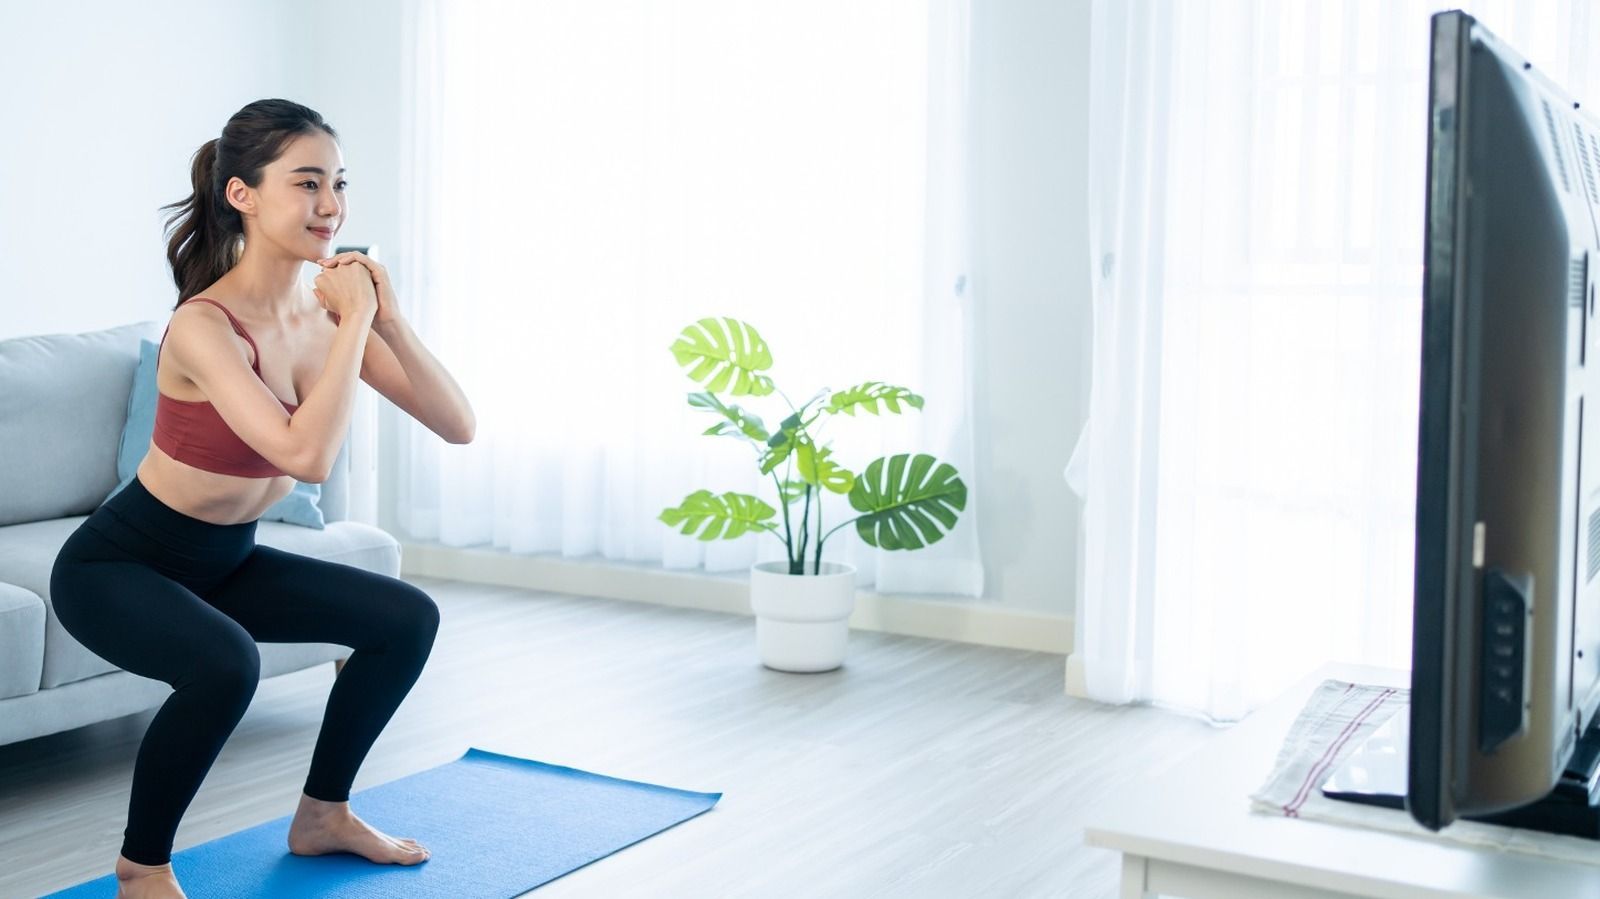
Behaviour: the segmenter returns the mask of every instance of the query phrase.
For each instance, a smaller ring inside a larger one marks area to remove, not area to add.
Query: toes
[[[405,851],[405,856],[401,860],[403,864],[416,864],[427,860],[432,856],[427,850],[417,847]]]
[[[428,854],[427,850],[414,840],[402,838],[391,838],[396,845],[396,847],[401,854],[409,858]]]

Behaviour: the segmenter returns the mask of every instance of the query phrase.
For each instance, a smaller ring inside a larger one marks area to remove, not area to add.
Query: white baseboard
[[[1083,654],[1075,651],[1067,656],[1065,668],[1065,694],[1077,698],[1088,698],[1085,676]]]
[[[600,559],[576,560],[547,555],[514,554],[501,550],[448,547],[433,543],[402,543],[402,574],[517,587],[539,591],[634,601],[750,616],[748,572],[721,574],[662,570],[659,566]],[[1070,616],[996,608],[974,600],[953,600],[949,597],[883,594],[860,589],[849,626],[858,629],[1032,651],[1066,654],[1072,651],[1073,623]]]

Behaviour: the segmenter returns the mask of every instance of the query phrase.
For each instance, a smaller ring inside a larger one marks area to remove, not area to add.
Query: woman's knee
[[[196,656],[185,684],[202,685],[205,689],[248,699],[255,692],[260,680],[261,664],[259,648],[252,640],[225,640],[211,648],[208,652]]]
[[[397,633],[401,638],[425,651],[432,647],[440,622],[440,611],[435,601],[425,592],[411,584],[395,579],[389,612]]]

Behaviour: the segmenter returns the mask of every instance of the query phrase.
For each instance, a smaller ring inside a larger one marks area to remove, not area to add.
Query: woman
[[[62,546],[51,575],[52,604],[63,626],[89,649],[122,669],[167,682],[175,689],[151,721],[136,759],[124,842],[116,866],[121,896],[183,896],[169,860],[179,821],[259,683],[259,642],[329,642],[354,649],[334,682],[287,843],[292,854],[354,853],[379,863],[417,864],[429,856],[417,841],[380,834],[352,814],[347,797],[358,767],[424,667],[436,634],[439,609],[424,592],[395,578],[254,544],[257,518],[299,481],[326,480],[349,424],[358,376],[450,443],[468,443],[476,428],[471,406],[455,382],[401,319],[387,272],[363,253],[327,254],[348,212],[338,134],[315,111],[283,99],[247,104],[193,157],[193,196],[174,205],[167,253],[180,295],[158,352],[156,427],[135,479],[86,519]],[[323,266],[308,294],[298,280],[307,260]]]

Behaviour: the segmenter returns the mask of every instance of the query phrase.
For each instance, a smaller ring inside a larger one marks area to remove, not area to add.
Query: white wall
[[[166,261],[160,206],[189,196],[189,159],[202,143],[219,134],[229,115],[256,98],[300,95],[311,74],[286,48],[302,25],[290,21],[283,5],[265,0],[225,3],[168,0],[160,3],[6,3],[0,6],[0,232],[0,337],[97,329],[144,319],[166,321],[177,295]]]
[[[187,159],[241,105],[260,97],[284,96],[316,108],[340,133],[351,182],[351,214],[340,243],[379,244],[389,260],[402,253],[397,229],[400,33],[391,3],[374,0],[255,2],[154,4],[0,5],[0,117],[9,135],[0,148],[0,337],[105,327],[142,318],[164,320],[176,295],[164,258],[157,206],[188,195]],[[985,603],[1071,616],[1076,578],[1077,504],[1060,476],[1086,411],[1089,338],[1085,201],[1088,0],[973,0],[973,111],[974,292],[980,306],[977,396],[979,524],[988,577]],[[391,506],[380,503],[380,522],[393,523]],[[387,445],[380,464],[394,471]]]
[[[294,99],[318,111],[339,134],[350,181],[347,191],[348,221],[335,242],[340,246],[379,246],[379,259],[387,264],[387,255],[398,251],[399,131],[400,25],[393,0],[296,0],[305,11],[299,20],[307,25],[308,39],[292,50],[296,63],[312,74]]]

